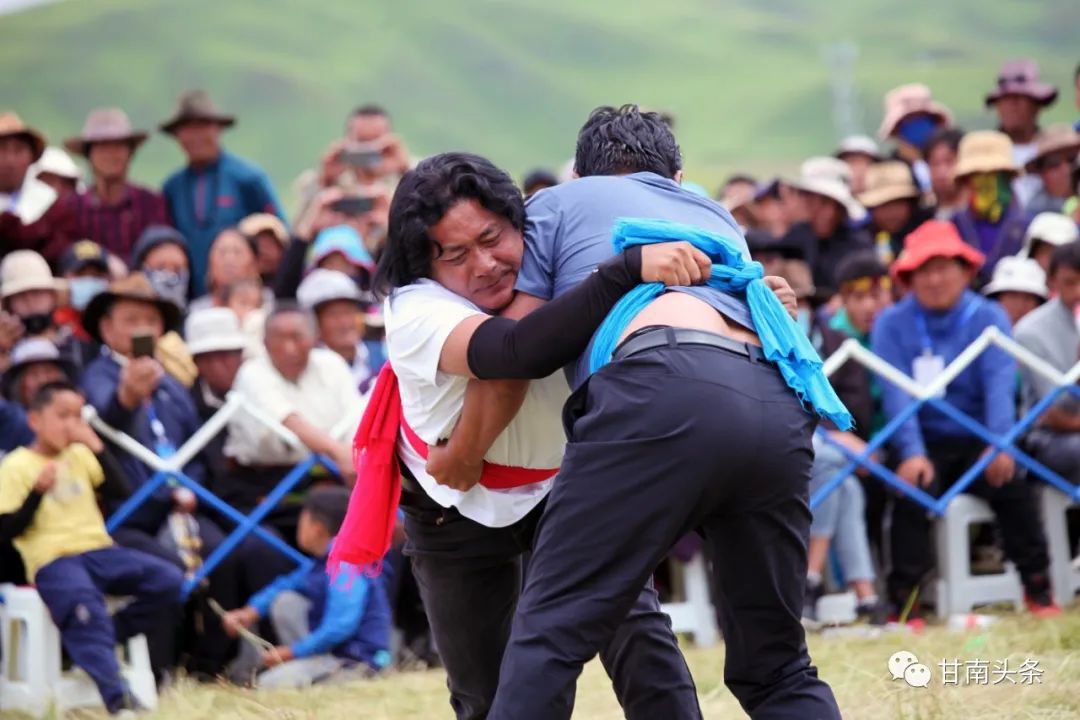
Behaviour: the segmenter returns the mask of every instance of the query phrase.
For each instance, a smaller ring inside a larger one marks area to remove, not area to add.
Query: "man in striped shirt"
[[[64,144],[67,149],[86,158],[93,173],[93,187],[69,200],[73,227],[68,234],[72,240],[89,239],[128,262],[135,242],[146,227],[156,224],[168,224],[166,209],[163,197],[154,191],[128,182],[128,173],[135,151],[147,138],[147,132],[133,130],[125,111],[115,108],[101,108],[90,112],[80,136],[68,139]]]

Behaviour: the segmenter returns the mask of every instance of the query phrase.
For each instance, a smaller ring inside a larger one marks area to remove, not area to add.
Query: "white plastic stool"
[[[1070,546],[1068,531],[1066,511],[1079,505],[1067,496],[1052,486],[1046,485],[1041,490],[1041,508],[1050,559],[1050,573],[1054,600],[1060,606],[1064,606],[1072,602],[1076,593],[1080,588],[1080,572],[1073,567],[1073,550]]]
[[[37,592],[33,588],[0,584],[0,642],[2,658],[0,672],[0,710],[16,710],[38,717],[47,713],[53,698],[53,686],[60,675],[61,663],[59,634]]]
[[[0,637],[3,667],[0,673],[0,710],[17,710],[39,717],[45,715],[53,703],[60,714],[71,708],[102,704],[102,699],[91,679],[79,668],[65,674],[61,672],[61,646],[59,632],[53,623],[47,609],[34,588],[2,585],[0,589]],[[136,699],[148,709],[156,709],[158,698],[145,637],[141,635],[130,638],[125,647],[127,657],[121,663],[121,673]]]
[[[1017,610],[1023,609],[1023,588],[1019,575],[1011,562],[1006,562],[1004,573],[977,576],[971,574],[969,529],[972,524],[994,522],[994,514],[986,502],[971,495],[960,494],[950,502],[943,517],[937,519],[935,523],[938,568],[937,593],[937,613],[942,619],[954,614],[967,613],[976,606],[1002,602],[1012,602]]]
[[[673,631],[677,633],[690,633],[698,647],[708,647],[716,644],[719,636],[714,609],[709,593],[709,583],[703,554],[698,552],[685,564],[672,559],[671,566],[674,574],[675,569],[680,569],[685,601],[663,604],[661,608],[671,619]]]

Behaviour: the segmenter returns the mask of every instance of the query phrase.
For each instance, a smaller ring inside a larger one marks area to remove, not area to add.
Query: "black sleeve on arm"
[[[578,286],[544,305],[517,322],[504,318],[491,318],[477,327],[469,342],[467,357],[471,372],[479,379],[536,379],[548,376],[584,352],[593,334],[622,296],[641,283],[641,247],[634,246],[603,264]]]
[[[96,456],[103,470],[103,481],[99,488],[103,496],[110,499],[123,500],[131,495],[131,485],[126,473],[122,466],[113,454],[106,448]]]
[[[296,292],[303,277],[305,266],[305,257],[310,244],[294,236],[290,241],[280,262],[273,283],[275,297],[279,299],[295,299]]]
[[[10,513],[0,514],[0,542],[10,542],[22,534],[29,526],[43,498],[43,494],[32,489],[20,508]]]

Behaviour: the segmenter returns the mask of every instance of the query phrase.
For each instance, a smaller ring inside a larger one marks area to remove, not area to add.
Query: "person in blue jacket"
[[[274,688],[307,686],[324,680],[346,668],[359,667],[370,673],[378,672],[389,664],[391,614],[382,581],[361,574],[341,573],[332,579],[326,570],[326,560],[346,513],[350,492],[344,487],[321,487],[310,492],[302,510],[297,531],[297,546],[316,559],[314,563],[281,576],[250,598],[244,607],[227,613],[222,621],[226,632],[234,636],[243,628],[254,626],[260,619],[269,618],[279,644],[262,652],[247,640],[243,641],[239,655],[230,668],[229,675],[234,682]]]

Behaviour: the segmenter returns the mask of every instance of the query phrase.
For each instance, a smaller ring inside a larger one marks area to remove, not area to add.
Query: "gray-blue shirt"
[[[748,260],[749,252],[741,232],[729,212],[716,202],[683,189],[674,180],[644,172],[622,176],[593,176],[579,179],[538,192],[526,203],[525,252],[516,284],[517,290],[545,300],[559,296],[579,283],[601,263],[613,256],[612,230],[616,220],[621,217],[663,219],[694,226],[725,236],[738,244]],[[693,295],[741,325],[754,329],[748,307],[743,300],[706,286],[693,286],[668,289]],[[587,378],[587,352],[568,373],[571,386],[576,387]]]

